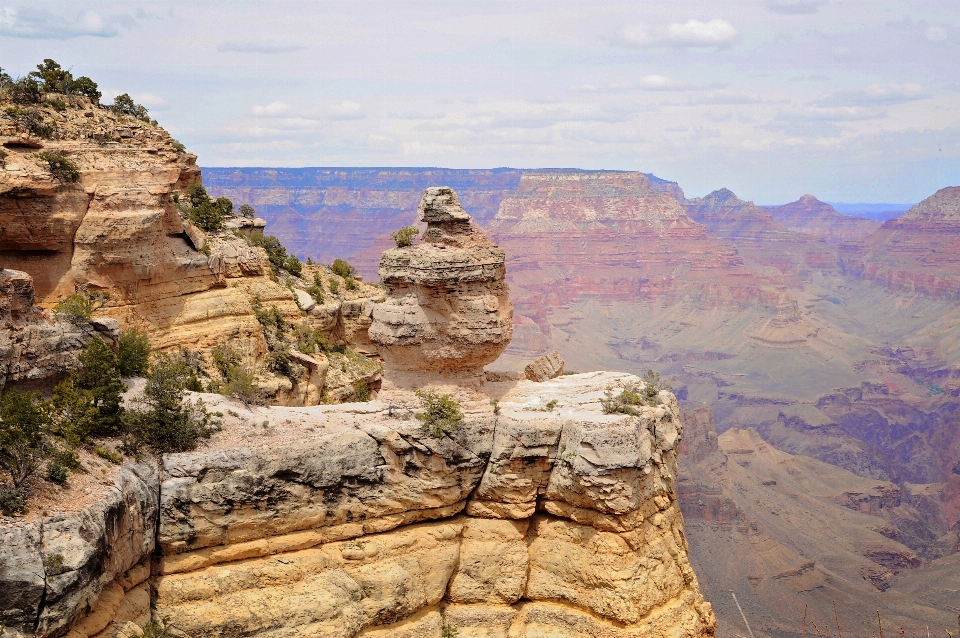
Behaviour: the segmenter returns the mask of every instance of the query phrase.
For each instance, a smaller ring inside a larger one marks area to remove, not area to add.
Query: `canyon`
[[[769,459],[769,469],[792,464],[799,476],[831,476],[816,503],[803,505],[763,481],[788,481],[751,473],[732,459],[747,460],[745,455],[727,454],[728,462],[683,464],[681,476],[702,475],[702,484],[715,483],[743,512],[746,537],[716,524],[682,497],[681,506],[691,526],[691,560],[716,607],[721,635],[744,634],[745,628],[726,591],[734,587],[750,618],[763,618],[757,636],[797,632],[805,604],[827,619],[833,603],[868,636],[865,606],[917,628],[924,617],[944,620],[957,577],[948,575],[960,549],[958,512],[960,442],[956,425],[958,312],[954,293],[957,189],[947,187],[900,217],[883,223],[845,216],[810,195],[783,206],[756,205],[723,188],[702,198],[686,198],[679,185],[647,174],[610,171],[522,170],[495,194],[490,183],[469,185],[473,172],[449,170],[441,175],[457,183],[463,205],[507,252],[507,279],[515,308],[512,343],[495,365],[517,372],[532,357],[559,350],[569,371],[616,370],[637,374],[651,368],[670,378],[684,411],[707,409],[721,440]],[[373,203],[390,196],[390,220],[371,245],[335,244],[338,256],[354,259],[368,278],[376,276],[370,246],[388,244],[387,230],[415,223],[415,203],[405,204],[406,181],[440,169],[272,169],[277,183],[287,171],[317,175],[338,172],[343,189],[336,195]],[[272,214],[284,219],[370,220],[319,198],[324,188],[315,186],[318,199],[307,205],[274,188]],[[252,169],[207,169],[211,192],[246,195],[255,204],[267,189]],[[742,488],[782,512],[795,508],[821,521],[819,510],[834,512],[843,532],[821,525],[785,527],[738,493]],[[830,543],[834,533],[875,540],[877,533],[898,546],[894,553],[847,547],[843,555],[828,557],[817,546]],[[869,494],[879,485],[897,496],[893,507],[851,517],[847,493]],[[812,587],[769,587],[791,577],[773,578],[813,561]],[[741,559],[757,566],[758,579],[733,577],[728,567]],[[856,584],[856,595],[840,595],[830,581]],[[793,549],[757,553],[764,543]],[[727,567],[713,560],[721,552],[731,553]],[[913,556],[897,567],[888,556]],[[474,191],[481,202],[470,208]]]

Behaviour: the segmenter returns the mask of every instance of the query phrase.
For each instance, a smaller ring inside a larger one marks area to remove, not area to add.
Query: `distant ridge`
[[[908,210],[914,204],[884,203],[866,203],[832,202],[824,202],[832,206],[836,211],[846,215],[864,217],[882,222],[893,218],[898,217]]]

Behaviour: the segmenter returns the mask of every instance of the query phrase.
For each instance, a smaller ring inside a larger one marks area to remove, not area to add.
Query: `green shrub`
[[[272,268],[275,273],[284,268],[287,260],[287,251],[278,238],[274,236],[268,236],[256,234],[248,238],[248,242],[253,246],[263,248],[266,252]]]
[[[207,232],[222,231],[225,227],[225,217],[221,208],[217,206],[212,202],[206,201],[197,206],[190,208],[187,214],[188,219],[199,228]]]
[[[0,469],[11,479],[13,489],[20,489],[26,480],[33,476],[39,469],[47,453],[51,448],[47,435],[51,422],[48,405],[43,399],[39,392],[22,392],[12,390],[0,396]]]
[[[122,377],[138,376],[144,374],[148,367],[151,348],[148,336],[135,328],[130,328],[121,332],[118,344],[117,367]]]
[[[195,449],[219,428],[200,399],[193,403],[185,400],[185,385],[191,369],[183,362],[164,353],[154,357],[143,395],[136,400],[137,409],[127,411],[125,420],[128,430],[134,437],[136,444],[145,444],[158,453],[181,452]]]
[[[211,199],[201,182],[194,182],[187,186],[186,196],[191,206],[195,207],[205,203],[211,203]]]
[[[71,93],[89,98],[92,102],[97,103],[103,94],[98,89],[97,83],[85,76],[81,76],[73,81],[71,85]]]
[[[313,280],[313,284],[306,289],[306,292],[319,304],[323,304],[325,301],[323,290],[323,281],[319,274],[320,273],[314,273]]]
[[[68,477],[68,469],[61,463],[55,460],[48,462],[46,470],[46,476],[47,480],[58,485],[62,486],[66,485]]]
[[[349,276],[344,279],[344,284],[346,289],[351,291],[358,290],[359,286],[356,280],[353,277]]]
[[[240,354],[226,344],[220,344],[211,349],[211,358],[214,366],[225,380],[227,378],[229,370],[240,365],[242,359]]]
[[[546,403],[545,407],[547,411],[553,411],[553,409],[557,406],[558,402],[556,399],[553,399]]]
[[[238,366],[232,366],[225,375],[226,381],[222,394],[236,398],[248,405],[254,404],[260,402],[260,389],[255,376],[252,372],[245,368]]]
[[[33,107],[22,108],[18,106],[8,107],[4,110],[4,117],[12,122],[18,131],[25,134],[43,139],[51,139],[56,136],[58,129],[54,123],[46,121],[40,111]]]
[[[17,516],[27,513],[27,507],[28,494],[26,488],[16,488],[6,483],[0,483],[0,514],[7,516]]]
[[[233,216],[233,203],[230,199],[223,197],[219,197],[212,203],[222,212],[225,217]]]
[[[439,394],[435,392],[426,390],[416,390],[415,394],[419,399],[422,412],[415,414],[416,418],[421,421],[421,429],[435,438],[454,432],[463,420],[464,416],[459,405],[450,394]]]
[[[152,123],[148,114],[148,110],[143,106],[134,102],[129,94],[125,93],[114,98],[114,103],[109,108],[115,113],[119,115],[129,116],[148,123]]]
[[[337,279],[332,278],[328,280],[330,294],[339,295],[339,283]]]
[[[391,234],[392,239],[395,241],[397,247],[399,248],[411,246],[413,240],[419,233],[419,229],[414,226],[407,226]]]
[[[186,148],[183,144],[175,140],[171,142],[171,146],[177,154],[182,154],[186,153]]]
[[[325,351],[329,349],[328,340],[321,331],[313,329],[308,324],[304,323],[297,326],[294,331],[296,349],[305,354],[312,354],[318,351]]]
[[[122,395],[126,390],[126,386],[122,381],[117,359],[108,345],[99,337],[94,337],[85,346],[79,357],[80,367],[72,373],[69,382],[81,390],[89,392],[92,400],[92,407],[98,411],[92,431],[82,433],[83,437],[92,436],[111,436],[119,433],[122,425]]]
[[[242,204],[238,210],[240,216],[246,218],[251,219],[255,218],[256,212],[252,206],[248,204]]]
[[[618,413],[628,414],[636,416],[641,413],[633,406],[655,406],[660,404],[659,391],[663,389],[670,389],[670,381],[663,381],[658,373],[649,370],[643,375],[644,385],[642,389],[635,385],[628,385],[623,388],[619,395],[614,396],[611,390],[605,391],[605,398],[600,400],[603,412],[607,414]]]
[[[295,255],[292,255],[286,259],[284,263],[283,268],[293,276],[300,277],[302,273],[302,264]]]
[[[47,104],[57,112],[64,112],[67,108],[67,103],[59,98],[47,99]]]
[[[80,177],[80,172],[78,166],[61,152],[57,151],[41,151],[38,155],[39,158],[47,163],[49,172],[59,181],[63,183],[72,183],[78,181]]]
[[[92,317],[94,310],[92,301],[84,295],[78,293],[74,293],[59,301],[54,308],[54,312],[58,319],[77,325],[89,322]]]
[[[367,379],[359,379],[354,384],[354,389],[352,397],[352,402],[368,402],[371,398],[371,393]]]
[[[333,273],[345,278],[355,273],[355,269],[343,259],[337,258],[331,265],[331,269]]]
[[[34,78],[28,75],[12,83],[8,88],[11,101],[16,104],[24,105],[39,104],[42,94],[41,84]]]
[[[123,463],[123,458],[119,453],[102,446],[97,446],[95,449],[95,453],[102,458],[114,464],[119,465]]]

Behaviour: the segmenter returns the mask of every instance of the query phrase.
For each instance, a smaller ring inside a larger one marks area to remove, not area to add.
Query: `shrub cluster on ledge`
[[[99,102],[102,95],[96,82],[85,76],[74,77],[70,70],[62,68],[60,64],[51,59],[45,59],[35,70],[20,78],[15,78],[0,68],[0,101],[13,104],[4,109],[1,116],[11,121],[19,132],[30,137],[45,139],[56,139],[59,135],[55,114],[51,114],[49,108],[58,113],[85,104],[84,98],[96,106],[108,109],[117,115],[132,118],[157,126],[156,120],[150,119],[147,108],[135,102],[129,94],[125,93],[117,96],[111,106],[101,106]],[[56,176],[60,181],[69,182],[77,180]]]
[[[82,469],[77,449],[85,448],[113,463],[122,463],[123,456],[108,446],[104,439],[120,440],[119,451],[136,456],[145,447],[157,453],[192,450],[217,430],[218,423],[201,401],[187,402],[184,397],[190,369],[181,361],[164,353],[150,360],[150,347],[146,336],[135,329],[127,329],[121,335],[116,353],[98,336],[88,342],[78,357],[80,365],[67,379],[54,387],[51,398],[47,399],[39,392],[23,392],[13,389],[0,395],[0,514],[11,516],[26,513],[29,495],[42,479],[62,486],[67,483],[70,472]],[[143,395],[136,400],[132,408],[124,409],[121,396],[127,389],[121,377],[146,374],[148,379]]]
[[[422,430],[437,438],[455,432],[464,419],[460,406],[450,394],[441,394],[427,390],[416,390],[415,393],[419,400],[422,412],[416,413],[415,417],[420,421]]]
[[[659,395],[660,390],[670,390],[670,381],[661,380],[660,375],[652,370],[648,370],[643,376],[644,387],[640,388],[635,385],[629,385],[623,388],[618,395],[614,395],[611,389],[606,390],[604,398],[600,399],[602,410],[605,414],[622,413],[637,416],[641,413],[635,407],[642,406],[654,406],[662,404]]]

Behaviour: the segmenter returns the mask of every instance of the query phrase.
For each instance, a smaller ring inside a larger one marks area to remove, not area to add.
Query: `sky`
[[[39,0],[9,5],[0,0],[0,67],[17,77],[48,57],[100,83],[105,101],[128,91],[206,166],[434,166],[454,168],[539,167],[638,170],[679,182],[687,196],[700,196],[723,186],[757,203],[783,203],[808,193],[830,201],[911,203],[960,181],[960,0],[679,0],[648,2],[501,0],[180,1],[66,2]]]

